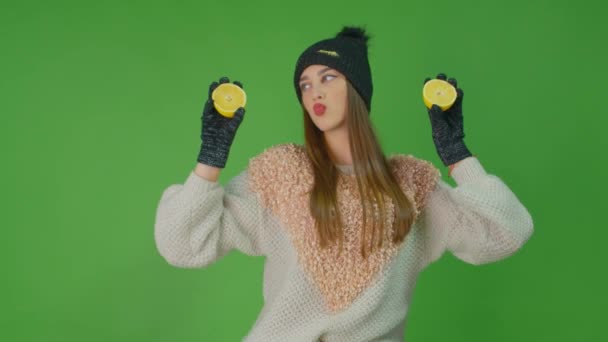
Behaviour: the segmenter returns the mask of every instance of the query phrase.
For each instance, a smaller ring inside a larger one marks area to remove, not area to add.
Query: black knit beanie
[[[357,27],[344,26],[342,30],[333,38],[325,39],[313,44],[304,51],[297,60],[294,75],[294,84],[298,100],[302,103],[299,81],[302,73],[306,67],[315,64],[325,65],[341,72],[350,82],[364,101],[368,110],[371,111],[371,101],[373,90],[371,71],[368,59],[368,48],[367,43],[369,37],[363,28]]]

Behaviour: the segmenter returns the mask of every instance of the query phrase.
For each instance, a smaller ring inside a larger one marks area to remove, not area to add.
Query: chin
[[[315,118],[318,120],[313,120],[313,122],[318,129],[323,130],[323,131],[328,129],[329,128],[331,123],[330,123],[326,121],[322,119],[324,118]]]
[[[315,121],[313,118],[313,122],[318,129],[323,132],[331,130],[337,128],[339,125],[339,123],[333,122],[330,119],[332,118],[327,118],[324,116]]]
[[[327,129],[327,125],[323,124],[323,122],[319,122],[322,120],[317,121],[312,118],[312,121],[313,123],[319,130],[324,131]]]
[[[335,126],[329,126],[325,125],[327,126],[317,126],[319,129],[320,130],[324,132],[331,131],[338,127],[334,125]]]
[[[323,132],[327,131],[326,130],[326,127],[317,125],[316,126],[318,129],[319,130]]]

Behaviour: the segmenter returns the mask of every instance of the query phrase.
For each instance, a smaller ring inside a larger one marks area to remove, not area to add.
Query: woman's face
[[[347,108],[347,90],[346,79],[344,75],[336,70],[323,65],[309,65],[301,74],[299,85],[302,96],[302,102],[308,114],[319,129],[324,132],[337,129],[344,126],[346,122]]]

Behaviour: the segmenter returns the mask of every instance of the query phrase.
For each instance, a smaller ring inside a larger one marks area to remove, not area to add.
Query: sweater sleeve
[[[533,222],[529,213],[515,195],[501,179],[486,172],[477,158],[473,156],[463,160],[454,168],[451,175],[458,185],[454,188],[439,178],[426,200],[426,204],[420,215],[427,248],[427,263],[431,263],[438,259],[446,249],[460,259],[471,264],[478,265],[498,261],[513,254],[526,243],[533,233]]]
[[[155,240],[158,251],[170,265],[187,268],[203,267],[213,263],[231,250],[236,249],[250,256],[266,255],[265,234],[271,224],[272,217],[259,205],[257,197],[248,187],[248,171],[244,170],[224,187],[217,182],[213,182],[200,177],[192,171],[184,184],[174,184],[165,189],[158,204],[155,225]]]

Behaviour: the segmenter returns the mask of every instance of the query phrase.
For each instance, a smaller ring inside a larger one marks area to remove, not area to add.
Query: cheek
[[[336,93],[336,99],[338,99],[337,103],[339,104],[340,108],[344,111],[346,111],[347,105],[347,96],[346,91],[340,91]]]
[[[309,111],[310,106],[310,102],[306,96],[307,95],[303,95],[302,98],[302,104],[306,110],[307,111]]]
[[[308,115],[312,117],[312,101],[308,100],[305,100],[304,97],[302,102],[304,109]]]

